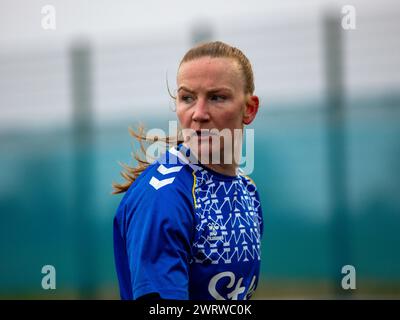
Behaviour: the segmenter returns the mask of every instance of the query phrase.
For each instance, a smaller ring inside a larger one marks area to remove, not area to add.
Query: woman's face
[[[243,76],[238,64],[235,60],[228,58],[219,58],[203,57],[182,64],[178,72],[177,81],[178,89],[176,103],[176,109],[178,118],[183,131],[184,139],[191,149],[198,149],[198,156],[211,156],[211,152],[222,155],[224,151],[224,142],[222,138],[219,144],[213,143],[217,137],[225,132],[224,139],[228,139],[226,133],[230,133],[233,140],[235,129],[243,129],[244,120],[247,116],[249,96],[244,93],[245,84]],[[221,159],[217,154],[216,159]]]

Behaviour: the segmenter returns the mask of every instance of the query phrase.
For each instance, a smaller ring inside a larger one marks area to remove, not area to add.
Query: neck
[[[229,162],[233,162],[231,163],[225,163],[224,158],[224,152],[222,152],[221,155],[220,161],[219,163],[202,163],[203,166],[212,170],[218,173],[229,176],[236,176],[237,174],[238,163],[235,162],[235,158],[233,153],[232,155]],[[188,144],[184,142],[183,145],[185,148],[190,149],[189,145]],[[197,161],[199,161],[196,154],[192,154],[190,155],[195,157]],[[209,159],[210,161],[211,162],[211,159]]]
[[[237,174],[237,165],[233,164],[225,165],[227,164],[203,164],[203,166],[212,170],[218,173],[229,176],[236,176]]]

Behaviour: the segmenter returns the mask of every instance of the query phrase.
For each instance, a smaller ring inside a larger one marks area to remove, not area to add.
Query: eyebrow
[[[194,93],[195,92],[191,90],[184,86],[183,86],[179,87],[180,88],[176,91],[180,92],[178,91],[183,90],[190,92],[190,93]]]
[[[208,90],[209,93],[213,93],[225,90],[230,92],[231,94],[233,91],[233,90],[227,87],[216,87],[218,88],[213,88],[210,90]],[[194,91],[184,86],[182,86],[176,91],[179,92],[180,90],[184,90],[190,93],[195,93]]]

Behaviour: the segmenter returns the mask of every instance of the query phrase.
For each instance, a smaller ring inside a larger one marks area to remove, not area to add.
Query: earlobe
[[[247,102],[246,104],[245,111],[243,119],[243,123],[246,125],[250,124],[254,119],[258,111],[259,103],[259,99],[258,97],[253,95],[249,97]]]
[[[251,119],[247,116],[248,117],[244,117],[243,122],[245,125],[249,125],[252,121],[252,119]]]

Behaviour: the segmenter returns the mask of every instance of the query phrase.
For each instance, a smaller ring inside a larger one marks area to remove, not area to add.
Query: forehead
[[[228,58],[219,58],[203,57],[194,60],[182,63],[178,71],[177,80],[178,85],[186,85],[194,89],[201,87],[206,87],[228,86],[236,89],[243,86],[243,81],[238,63],[234,59]]]

